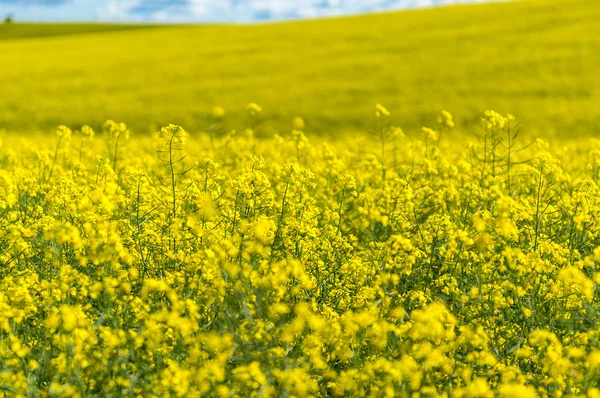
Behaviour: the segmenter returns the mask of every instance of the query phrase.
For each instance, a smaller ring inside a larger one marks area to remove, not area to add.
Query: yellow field
[[[600,3],[596,0],[526,0],[296,22],[243,25],[176,26],[77,24],[68,25],[0,24],[0,398],[9,397],[465,397],[600,397],[600,175]]]
[[[265,109],[257,134],[266,136],[287,131],[292,116],[304,116],[309,134],[316,136],[334,136],[369,129],[372,104],[385,103],[393,113],[396,121],[410,136],[424,125],[432,125],[439,110],[447,109],[455,115],[458,128],[472,132],[478,131],[480,115],[488,108],[515,113],[529,136],[593,136],[600,122],[600,23],[600,3],[596,0],[533,0],[458,6],[346,18],[244,26],[170,26],[135,29],[125,26],[80,25],[70,26],[18,25],[0,26],[0,129],[29,133],[40,130],[49,133],[60,123],[79,128],[84,123],[98,129],[107,118],[126,122],[136,133],[145,133],[173,122],[192,132],[204,131],[211,122],[207,117],[214,106],[222,106],[229,110],[225,123],[230,128],[240,128],[248,123],[243,107],[254,100]]]
[[[77,132],[60,126],[55,135],[24,139],[28,149],[13,135],[5,135],[0,158],[0,396],[178,396],[182,397],[435,396],[472,397],[600,396],[600,333],[598,329],[599,226],[595,219],[600,208],[598,184],[600,141],[590,140],[559,149],[540,139],[527,148],[516,134],[514,117],[485,112],[479,140],[459,145],[447,138],[454,134],[452,116],[445,111],[419,139],[409,139],[389,122],[389,112],[379,104],[371,118],[376,133],[359,141],[312,144],[303,132],[304,121],[296,117],[293,132],[258,141],[252,129],[232,133],[222,129],[223,109],[213,110],[209,134],[190,135],[176,125],[163,128],[158,138],[131,134],[125,125],[107,121],[102,136],[86,126]],[[261,116],[260,106],[251,103],[246,109],[250,127]]]

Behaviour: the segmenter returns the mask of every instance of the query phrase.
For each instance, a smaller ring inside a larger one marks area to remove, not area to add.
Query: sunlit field
[[[208,133],[193,136],[174,124],[161,129],[157,137],[134,135],[123,123],[106,122],[100,135],[87,126],[75,131],[60,125],[54,135],[21,141],[10,134],[0,152],[0,312],[0,385],[6,396],[403,396],[530,397],[566,394],[595,397],[599,395],[600,339],[598,328],[599,226],[595,219],[600,207],[598,184],[600,141],[590,140],[564,148],[542,140],[523,142],[517,134],[515,117],[489,111],[482,115],[479,136],[462,135],[465,144],[450,143],[455,120],[445,111],[414,140],[392,125],[390,112],[378,104],[371,119],[374,133],[353,141],[313,144],[304,132],[304,120],[295,117],[287,131],[267,139],[256,139],[252,128],[262,115],[259,105],[248,104],[248,129],[223,131],[225,110],[214,108]]]
[[[600,3],[590,0],[528,0],[306,21],[245,25],[3,24],[0,32],[0,397],[466,397],[600,397],[600,136]]]
[[[436,115],[443,108],[455,114],[458,127],[476,133],[481,113],[488,109],[514,113],[533,136],[593,136],[600,121],[600,76],[600,3],[595,0],[532,0],[502,3],[466,5],[333,19],[240,26],[169,26],[119,30],[128,26],[0,25],[0,128],[23,132],[39,131],[50,132],[58,125],[80,126],[87,123],[98,130],[106,119],[122,120],[141,134],[173,122],[194,133],[207,129],[207,115],[214,106],[227,107],[233,125],[246,123],[243,107],[251,101],[262,105],[267,123],[263,128],[269,136],[285,129],[294,115],[304,116],[308,130],[316,135],[333,137],[369,129],[372,104],[383,103],[402,121],[402,126],[409,132],[434,123]],[[56,35],[51,37],[26,37],[38,35]]]

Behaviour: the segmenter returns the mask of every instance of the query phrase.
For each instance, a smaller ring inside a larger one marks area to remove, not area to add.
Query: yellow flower
[[[71,129],[63,125],[60,126],[56,128],[56,135],[61,138],[66,139],[70,138],[72,133]]]
[[[437,141],[438,137],[438,133],[430,128],[424,127],[422,129],[422,132],[426,140],[429,141],[433,142]]]
[[[75,311],[71,306],[63,305],[60,310],[61,314],[62,325],[63,329],[67,331],[71,331],[77,327],[78,323],[77,319],[77,315]]]
[[[295,118],[294,116],[292,123],[294,131],[295,130],[304,130],[305,126],[305,123],[302,117],[296,116]]]
[[[377,118],[388,117],[390,116],[390,112],[382,105],[381,104],[377,104],[376,107],[376,116]]]
[[[600,367],[600,350],[594,350],[588,355],[587,360],[588,366],[593,369],[595,369]]]
[[[246,107],[246,108],[251,116],[254,116],[261,112],[262,112],[262,108],[255,103],[249,103]]]
[[[444,110],[438,116],[437,121],[440,126],[445,127],[451,130],[454,126],[453,117],[448,111]]]
[[[223,118],[225,114],[225,110],[221,107],[217,106],[213,108],[212,113],[212,118],[216,120],[219,120]]]
[[[507,384],[503,384],[498,387],[499,395],[500,397],[507,398],[519,397],[526,398],[535,398],[539,397],[534,387],[530,386],[523,385],[515,383],[511,383]]]

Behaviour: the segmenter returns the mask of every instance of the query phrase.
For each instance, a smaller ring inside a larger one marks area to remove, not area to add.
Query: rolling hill
[[[155,27],[155,25],[150,25],[134,24],[130,25],[126,24],[44,24],[22,23],[0,24],[0,40],[7,40],[65,36],[95,33],[120,31],[136,29],[145,29]]]
[[[215,104],[227,109],[227,124],[235,129],[246,126],[245,104],[253,101],[264,107],[263,118],[269,121],[260,127],[264,133],[289,129],[293,115],[304,116],[310,134],[335,135],[370,128],[374,103],[383,102],[392,112],[396,123],[409,131],[434,122],[436,113],[444,108],[453,113],[460,128],[477,130],[481,113],[486,109],[515,113],[527,132],[539,135],[588,136],[598,132],[600,124],[600,23],[600,3],[594,0],[528,0],[503,3],[476,4],[318,20],[250,25],[162,26],[149,29],[138,26],[100,25],[12,25],[0,27],[0,129],[16,131],[46,131],[61,123],[76,127],[85,123],[97,127],[108,118],[126,122],[136,131],[144,133],[160,124],[177,123],[194,132],[206,127],[206,116]]]

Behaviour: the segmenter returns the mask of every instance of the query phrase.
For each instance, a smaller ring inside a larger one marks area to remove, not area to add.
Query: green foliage
[[[295,117],[292,133],[257,140],[252,131],[263,119],[260,106],[252,102],[246,108],[252,129],[190,135],[177,125],[166,126],[156,137],[131,135],[126,124],[108,121],[99,140],[89,126],[78,131],[59,125],[54,136],[20,138],[6,132],[0,155],[0,396],[45,397],[415,397],[542,398],[566,396],[600,397],[600,237],[599,139],[571,140],[568,148],[559,140],[538,140],[524,149],[513,116],[486,111],[478,137],[454,130],[454,117],[442,110],[436,128],[423,128],[421,140],[406,137],[388,121],[394,114],[377,104],[374,134],[357,141],[342,139],[311,142],[303,132],[304,120]],[[211,121],[216,124],[229,113],[215,107]],[[463,140],[442,139],[450,134]]]

